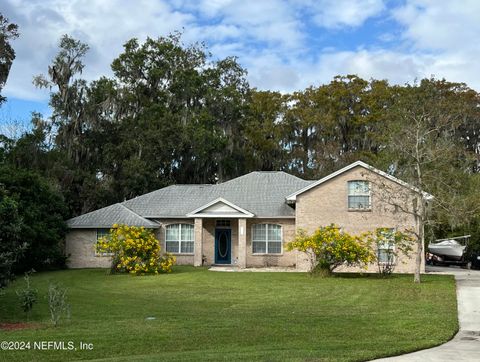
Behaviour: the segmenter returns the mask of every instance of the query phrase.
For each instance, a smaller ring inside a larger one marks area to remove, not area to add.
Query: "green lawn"
[[[76,270],[40,273],[32,277],[32,283],[40,291],[39,301],[30,320],[40,324],[37,329],[10,331],[0,331],[0,341],[73,341],[77,347],[79,342],[93,343],[94,349],[90,351],[0,351],[0,360],[13,361],[49,360],[54,361],[102,359],[116,361],[196,360],[341,361],[360,361],[429,347],[449,340],[458,331],[454,277],[425,275],[422,285],[413,285],[412,276],[400,275],[385,280],[374,276],[340,276],[326,279],[314,278],[302,273],[232,273],[212,272],[202,268],[176,267],[173,274],[153,276],[107,275],[105,270]],[[54,329],[49,324],[46,294],[48,281],[57,281],[68,288],[72,313],[71,320]],[[14,291],[24,283],[20,277],[0,298],[0,322],[13,322],[25,320]],[[156,320],[145,320],[152,315]]]

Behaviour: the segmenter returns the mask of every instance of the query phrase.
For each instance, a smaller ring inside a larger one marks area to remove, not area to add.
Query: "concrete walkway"
[[[420,361],[424,362],[443,361],[455,362],[460,361],[480,361],[480,271],[474,270],[468,270],[452,267],[428,267],[427,272],[439,274],[454,274],[457,282],[457,291],[458,309],[460,330],[452,340],[440,346],[395,357],[380,359],[374,361]]]
[[[297,270],[296,268],[288,267],[271,267],[253,268],[253,267],[242,269],[234,265],[229,265],[225,266],[213,265],[215,266],[211,266],[208,270],[212,271],[227,272],[305,272],[301,270]]]

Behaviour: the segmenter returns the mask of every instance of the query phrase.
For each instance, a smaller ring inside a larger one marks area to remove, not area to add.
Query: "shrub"
[[[50,282],[48,292],[48,301],[52,324],[56,327],[62,316],[65,316],[68,320],[70,317],[70,305],[68,304],[67,293],[67,289],[61,287],[57,284]]]
[[[16,290],[16,293],[19,298],[21,308],[25,313],[28,321],[32,308],[33,310],[33,306],[37,301],[38,291],[31,286],[30,279],[30,275],[33,271],[25,273],[24,278],[26,284],[24,288],[20,290]]]
[[[332,224],[324,227],[319,227],[313,234],[309,235],[302,231],[300,231],[295,240],[287,244],[287,250],[291,250],[295,249],[304,252],[308,255],[311,265],[310,271],[325,276],[331,275],[334,270],[341,265],[354,266],[365,266],[375,260],[375,255],[369,243],[369,239],[365,235],[355,236],[349,234],[341,230],[337,225]]]
[[[23,222],[18,210],[18,203],[8,195],[3,186],[0,183],[0,289],[4,288],[14,277],[13,269],[14,265],[21,256],[27,247],[27,244],[21,242],[21,231],[23,226]]]
[[[12,267],[14,272],[19,273],[34,269],[38,271],[65,267],[64,243],[67,227],[65,220],[69,214],[62,194],[51,182],[33,171],[0,165],[0,182],[3,186],[6,193],[16,204],[17,211],[22,222],[18,231],[18,239],[29,246],[17,258]]]
[[[170,273],[172,272],[172,268],[176,261],[176,257],[173,255],[169,253],[165,253],[160,259],[160,260],[159,264],[160,268],[163,272]]]
[[[376,244],[377,250],[377,264],[379,273],[385,276],[392,274],[398,262],[398,258],[400,254],[408,256],[413,249],[412,246],[415,240],[411,231],[402,232],[387,228],[378,228],[372,233],[368,234],[367,239],[368,237],[370,243]],[[380,257],[380,253],[383,253],[382,257]]]
[[[148,273],[171,272],[171,269],[176,260],[174,256],[170,254],[160,255],[160,244],[151,230],[140,227],[114,224],[110,231],[109,235],[100,239],[97,245],[97,252],[104,253],[112,253],[112,270],[116,272],[126,272],[139,275]]]

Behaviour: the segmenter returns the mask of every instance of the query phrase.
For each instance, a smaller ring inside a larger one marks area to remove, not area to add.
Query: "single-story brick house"
[[[304,253],[286,250],[285,245],[294,238],[297,231],[301,229],[311,232],[318,227],[334,223],[352,233],[374,230],[380,226],[401,230],[415,228],[415,220],[411,213],[396,205],[411,196],[415,188],[396,178],[361,162],[357,161],[319,180],[307,181],[284,172],[253,172],[219,184],[173,185],[68,220],[69,231],[66,238],[66,250],[71,268],[110,267],[110,257],[96,254],[95,247],[98,238],[105,234],[113,224],[125,224],[153,228],[163,250],[176,255],[178,264],[188,264],[196,266],[218,264],[235,265],[240,268],[272,266],[293,267],[302,270],[308,269],[308,261]],[[410,257],[398,257],[396,272],[414,272],[414,254]],[[368,269],[376,272],[376,266],[372,265]],[[427,200],[432,196],[425,194],[423,198]]]

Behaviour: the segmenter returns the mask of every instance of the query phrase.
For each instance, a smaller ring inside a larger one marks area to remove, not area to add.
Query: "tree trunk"
[[[424,241],[423,238],[423,221],[419,219],[419,234],[417,242],[417,249],[416,261],[414,278],[414,282],[416,283],[420,283],[421,281],[421,273],[420,275],[421,269],[423,246]]]
[[[418,228],[417,235],[417,250],[415,270],[414,279],[414,283],[421,283],[421,266],[423,249],[424,239],[424,224],[426,219],[423,190],[423,174],[421,166],[422,164],[421,160],[422,160],[420,148],[420,144],[423,138],[420,135],[420,130],[417,122],[415,155],[415,165],[417,182],[417,186],[419,193],[414,200],[414,210],[416,222]]]
[[[424,236],[425,210],[423,198],[423,195],[418,196],[414,201],[415,205],[415,216],[417,227],[417,250],[415,267],[414,280],[415,283],[421,283],[421,271],[422,259],[424,244]]]

